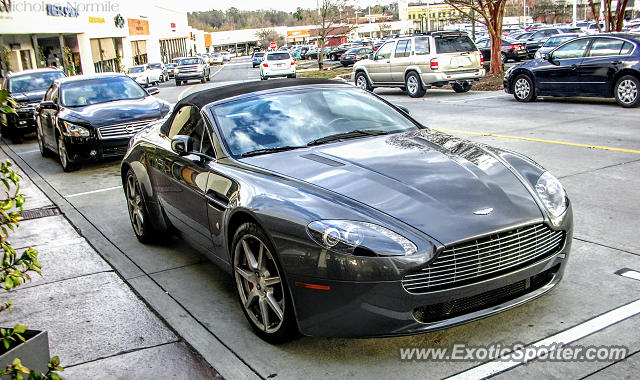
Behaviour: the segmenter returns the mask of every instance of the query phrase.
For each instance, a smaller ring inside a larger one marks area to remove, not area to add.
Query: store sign
[[[170,23],[170,27],[172,28],[176,28],[176,23],[172,23],[174,22]]]
[[[12,4],[11,0],[4,0],[0,1],[0,12],[4,12],[9,13],[11,10]]]
[[[94,17],[90,16],[89,19],[89,23],[97,24],[101,24],[105,23],[105,19],[102,17]]]
[[[145,35],[149,35],[149,23],[147,20],[133,19],[127,19],[129,30],[129,36]]]
[[[51,16],[60,17],[78,17],[79,15],[78,11],[76,8],[69,6],[65,6],[50,4],[46,4],[46,11],[47,15]]]
[[[287,36],[290,37],[297,37],[310,36],[310,34],[309,30],[295,30],[291,31],[287,31]]]
[[[209,47],[212,46],[212,35],[209,33],[205,33],[204,35],[204,39],[205,47]]]

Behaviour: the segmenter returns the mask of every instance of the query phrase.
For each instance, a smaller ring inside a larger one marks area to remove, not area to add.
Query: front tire
[[[640,81],[636,77],[629,75],[625,75],[619,79],[616,83],[614,90],[615,99],[619,105],[625,108],[630,108],[637,107],[640,103]]]
[[[412,71],[406,75],[405,82],[406,91],[410,97],[415,98],[419,98],[423,96],[427,91],[422,87],[421,80],[418,74]]]
[[[506,63],[508,60],[507,56],[503,51],[501,54],[501,61],[502,63]]]
[[[176,86],[180,86],[181,85],[181,81],[177,80],[175,80],[175,84]]]
[[[534,101],[536,97],[535,90],[533,82],[529,76],[525,74],[521,74],[515,78],[512,87],[512,92],[516,100],[520,102],[530,102]]]
[[[70,172],[78,170],[81,166],[77,163],[70,162],[64,141],[63,137],[60,134],[58,137],[58,154],[60,163],[62,168],[64,172]]]
[[[233,259],[233,278],[241,307],[249,323],[257,335],[269,343],[280,343],[288,341],[296,337],[298,333],[291,296],[284,277],[284,273],[276,255],[276,252],[263,230],[255,223],[245,223],[239,227],[234,236],[232,245]]]

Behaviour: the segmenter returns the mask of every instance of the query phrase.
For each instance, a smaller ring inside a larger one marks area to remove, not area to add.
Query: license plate
[[[452,60],[452,65],[460,67],[470,65],[470,63],[471,63],[469,59],[465,57],[454,57]]]
[[[279,68],[283,67],[285,65],[283,64],[275,64],[274,67]]]

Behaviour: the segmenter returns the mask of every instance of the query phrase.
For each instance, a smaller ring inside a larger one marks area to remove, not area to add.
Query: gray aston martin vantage
[[[152,242],[174,232],[231,274],[241,309],[257,335],[270,342],[281,342],[301,334],[332,337],[375,337],[413,334],[457,325],[514,307],[550,291],[561,279],[569,255],[573,229],[571,204],[562,186],[555,177],[525,156],[460,139],[422,126],[403,109],[359,88],[329,80],[300,80],[253,82],[210,89],[192,94],[179,101],[170,115],[132,138],[121,172],[133,232],[141,242]]]

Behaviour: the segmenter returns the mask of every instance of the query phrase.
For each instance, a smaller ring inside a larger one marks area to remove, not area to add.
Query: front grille
[[[539,289],[546,285],[552,280],[554,275],[559,270],[559,264],[552,268],[524,280],[499,288],[476,295],[433,305],[424,306],[414,309],[413,313],[414,317],[417,321],[425,323],[434,322],[455,317],[465,314],[499,305]]]
[[[554,231],[543,224],[538,224],[486,236],[473,240],[460,243],[450,247],[445,247],[444,251],[430,264],[419,272],[404,276],[402,283],[405,289],[411,293],[420,293],[429,291],[445,289],[472,283],[513,271],[550,256],[558,252],[563,245],[564,237],[564,231]]]
[[[128,147],[126,146],[121,146],[117,147],[103,148],[103,156],[105,157],[116,156],[120,156],[124,155],[127,151]]]
[[[122,138],[126,137],[130,137],[147,127],[150,123],[155,120],[151,119],[147,120],[123,123],[112,125],[100,127],[98,129],[99,138],[103,139]]]

